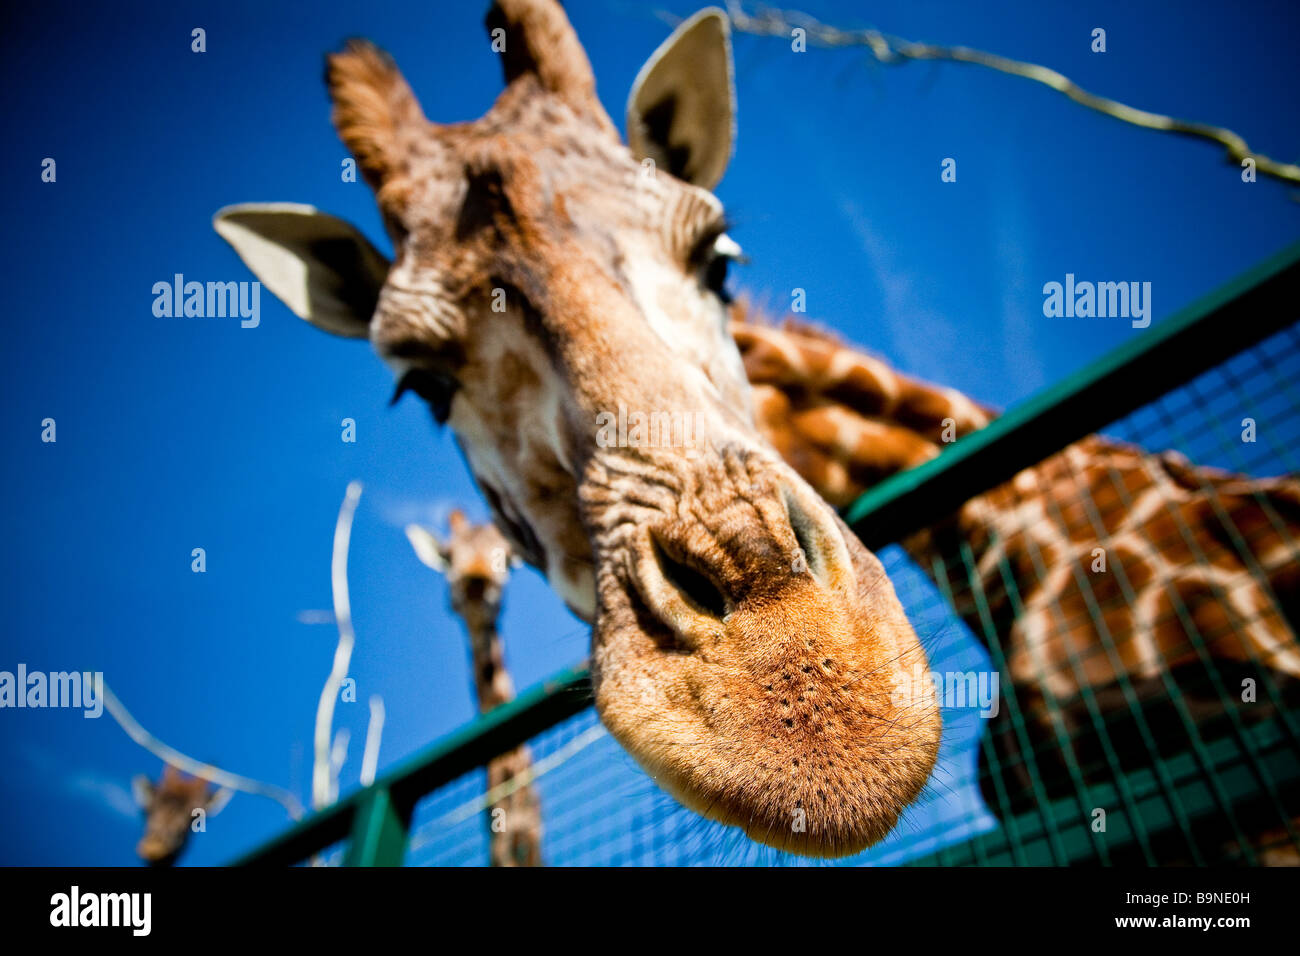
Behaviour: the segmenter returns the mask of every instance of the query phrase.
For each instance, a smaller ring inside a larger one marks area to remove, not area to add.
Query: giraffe
[[[518,555],[539,569],[574,613],[592,624],[591,665],[596,710],[604,726],[662,788],[690,809],[782,850],[829,857],[857,852],[883,838],[925,786],[937,757],[942,722],[931,684],[909,679],[926,656],[879,561],[760,435],[738,349],[727,333],[727,266],[740,250],[727,235],[723,205],[712,192],[730,159],[734,92],[726,15],[711,7],[682,24],[641,69],[629,100],[626,144],[598,99],[590,63],[563,11],[555,0],[497,0],[486,25],[503,44],[504,91],[477,121],[445,125],[429,122],[391,58],[361,40],[326,60],[334,125],[372,188],[395,254],[391,262],[351,224],[297,203],[240,204],[217,212],[213,226],[269,290],[307,323],[344,338],[366,339],[395,373],[398,397],[412,391],[453,431],[496,523]],[[690,448],[634,428],[609,439],[603,420],[624,416],[692,421]]]
[[[1030,793],[1025,748],[1063,781],[1067,762],[1096,766],[1102,757],[1089,719],[1129,713],[1121,682],[1129,682],[1161,739],[1186,740],[1177,715],[1149,703],[1169,699],[1171,679],[1187,702],[1190,717],[1203,729],[1223,716],[1225,703],[1207,671],[1215,668],[1233,693],[1243,678],[1259,678],[1261,666],[1281,685],[1281,697],[1248,709],[1254,718],[1300,702],[1300,651],[1295,636],[1300,614],[1300,481],[1294,476],[1252,478],[1193,465],[1176,452],[1153,453],[1098,435],[1089,435],[965,503],[956,514],[900,542],[921,568],[946,585],[953,608],[977,636],[991,630],[1003,639],[999,649],[1030,729],[1027,749],[1002,719],[992,734],[1000,765],[1011,770],[1001,792]],[[753,386],[760,429],[828,502],[844,506],[881,479],[937,456],[945,439],[956,439],[990,423],[995,413],[953,390],[915,381],[821,329],[791,320],[776,325],[737,302],[731,324]],[[1135,767],[1151,761],[1134,728],[1117,722],[1107,733],[1119,760]],[[1296,846],[1269,849],[1285,839],[1261,833],[1261,860],[1296,863]],[[964,571],[949,575],[939,570],[965,547],[971,556]],[[985,778],[985,799],[994,806],[995,786]],[[1110,564],[1099,574],[1098,547]]]
[[[469,638],[474,689],[481,714],[515,699],[514,686],[505,663],[503,642],[496,626],[513,556],[508,543],[493,524],[471,524],[458,508],[449,515],[449,536],[444,544],[434,533],[419,525],[408,525],[405,531],[420,561],[447,577],[452,607],[464,622]],[[490,864],[494,866],[541,866],[541,813],[538,795],[530,783],[523,783],[492,804],[488,818]],[[492,759],[487,765],[487,787],[490,794],[527,774],[533,765],[528,747],[523,744]]]
[[[169,764],[165,764],[160,778],[156,784],[143,774],[135,776],[132,781],[133,796],[145,816],[145,832],[136,849],[137,855],[149,866],[172,866],[186,848],[197,810],[209,815],[219,812],[231,793],[213,787],[207,780],[186,775]]]

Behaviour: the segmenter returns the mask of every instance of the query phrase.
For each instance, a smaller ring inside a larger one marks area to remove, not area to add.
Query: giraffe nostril
[[[652,536],[652,544],[655,558],[665,581],[678,590],[684,597],[701,611],[715,618],[722,619],[728,612],[728,602],[717,586],[704,574],[687,564],[674,558],[666,549],[657,537]]]
[[[787,498],[786,503],[792,530],[799,548],[804,556],[810,571],[815,576],[819,576],[822,569],[822,562],[816,539],[813,533],[807,516],[794,502]]]
[[[783,485],[781,491],[793,535],[807,571],[822,584],[829,586],[850,569],[851,563],[843,537],[831,521],[820,501],[814,502],[794,487]]]

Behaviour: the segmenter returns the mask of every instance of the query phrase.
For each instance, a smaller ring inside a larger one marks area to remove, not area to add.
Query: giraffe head
[[[473,524],[457,508],[449,514],[449,534],[444,542],[431,531],[417,524],[407,525],[406,534],[420,561],[447,577],[453,608],[471,628],[471,632],[494,625],[500,610],[503,591],[511,568],[519,563],[508,542],[493,523]]]
[[[137,845],[136,854],[149,866],[169,866],[175,862],[186,846],[195,817],[194,812],[216,813],[219,793],[207,780],[185,775],[171,765],[165,765],[161,779],[155,784],[143,775],[137,775],[132,782],[135,799],[145,816],[145,833]]]
[[[685,22],[642,69],[629,101],[626,145],[601,105],[586,56],[558,3],[540,0],[499,0],[486,20],[503,62],[507,87],[484,118],[450,126],[428,122],[395,65],[374,47],[355,42],[327,62],[335,126],[372,186],[396,254],[391,264],[351,226],[308,207],[284,204],[231,207],[217,214],[216,227],[269,288],[302,318],[332,333],[369,340],[398,378],[398,392],[415,391],[454,431],[499,526],[521,557],[541,569],[574,612],[593,623],[592,666],[598,712],[609,730],[665,789],[691,808],[775,846],[820,856],[852,853],[883,837],[925,784],[936,756],[941,727],[931,688],[907,683],[923,653],[880,564],[757,432],[742,362],[727,329],[726,267],[738,252],[713,189],[729,160],[734,114],[726,15],[709,9]]]

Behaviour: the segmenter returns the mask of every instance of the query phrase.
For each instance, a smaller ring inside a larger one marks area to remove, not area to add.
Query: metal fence
[[[840,864],[1270,863],[1300,859],[1300,739],[1294,669],[1261,660],[1259,630],[1275,639],[1270,662],[1296,653],[1295,627],[1262,605],[1251,614],[1227,614],[1242,587],[1294,615],[1274,591],[1277,575],[1256,561],[1264,533],[1294,556],[1300,503],[1247,485],[1230,489],[1250,510],[1230,506],[1201,470],[1182,475],[1218,530],[1202,548],[1203,530],[1171,506],[1169,521],[1152,521],[1177,543],[1149,534],[1148,544],[1184,548],[1183,568],[1205,568],[1205,581],[1163,598],[1186,646],[1158,648],[1190,666],[1145,670],[1131,658],[1144,648],[1122,624],[1153,591],[1107,535],[1108,512],[1129,520],[1137,511],[1121,471],[1110,467],[1107,486],[1079,481],[1074,496],[1043,503],[1042,490],[1009,481],[1026,468],[1048,473],[1061,450],[1098,431],[1119,449],[1177,450],[1193,463],[1243,476],[1300,473],[1300,244],[1296,244],[951,447],[936,459],[880,484],[845,511],[846,521],[881,558],[930,656],[932,671],[996,679],[996,718],[972,700],[947,700],[939,764],[930,785],[885,842]],[[292,865],[338,845],[348,865],[481,865],[487,861],[485,764],[527,740],[543,812],[543,857],[550,864],[805,864],[686,811],[660,792],[595,719],[586,671],[566,670],[435,744],[370,786],[302,822],[237,862]],[[1114,562],[1101,576],[1073,568],[1050,594],[1041,588],[1063,562],[1047,558],[1035,523],[1061,524],[1091,522]],[[1019,540],[1018,550],[990,563],[963,534],[932,532],[986,493],[1021,525],[997,524],[997,533]],[[1209,573],[1225,563],[1241,565],[1236,576]],[[1025,659],[1036,661],[1036,679],[1024,677]]]

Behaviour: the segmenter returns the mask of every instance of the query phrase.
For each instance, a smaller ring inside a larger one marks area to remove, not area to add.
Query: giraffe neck
[[[893,474],[933,458],[947,444],[990,423],[995,414],[957,391],[904,376],[879,359],[844,344],[824,331],[788,320],[782,326],[770,323],[739,302],[732,310],[731,332],[739,347],[753,392],[757,421],[764,438],[831,504],[844,507],[869,487]]]
[[[503,643],[497,628],[497,610],[478,603],[465,608],[461,611],[469,636],[474,685],[480,711],[485,713],[513,699],[515,695],[513,683],[505,665]]]
[[[497,628],[500,607],[495,603],[453,588],[453,603],[468,632],[475,692],[480,712],[486,713],[512,700],[515,696],[513,683],[505,666],[503,640]],[[489,836],[489,862],[493,867],[541,866],[541,814],[538,796],[530,783],[522,782],[491,805],[485,818]],[[531,753],[525,744],[492,758],[486,766],[489,793],[528,776],[532,766]]]

